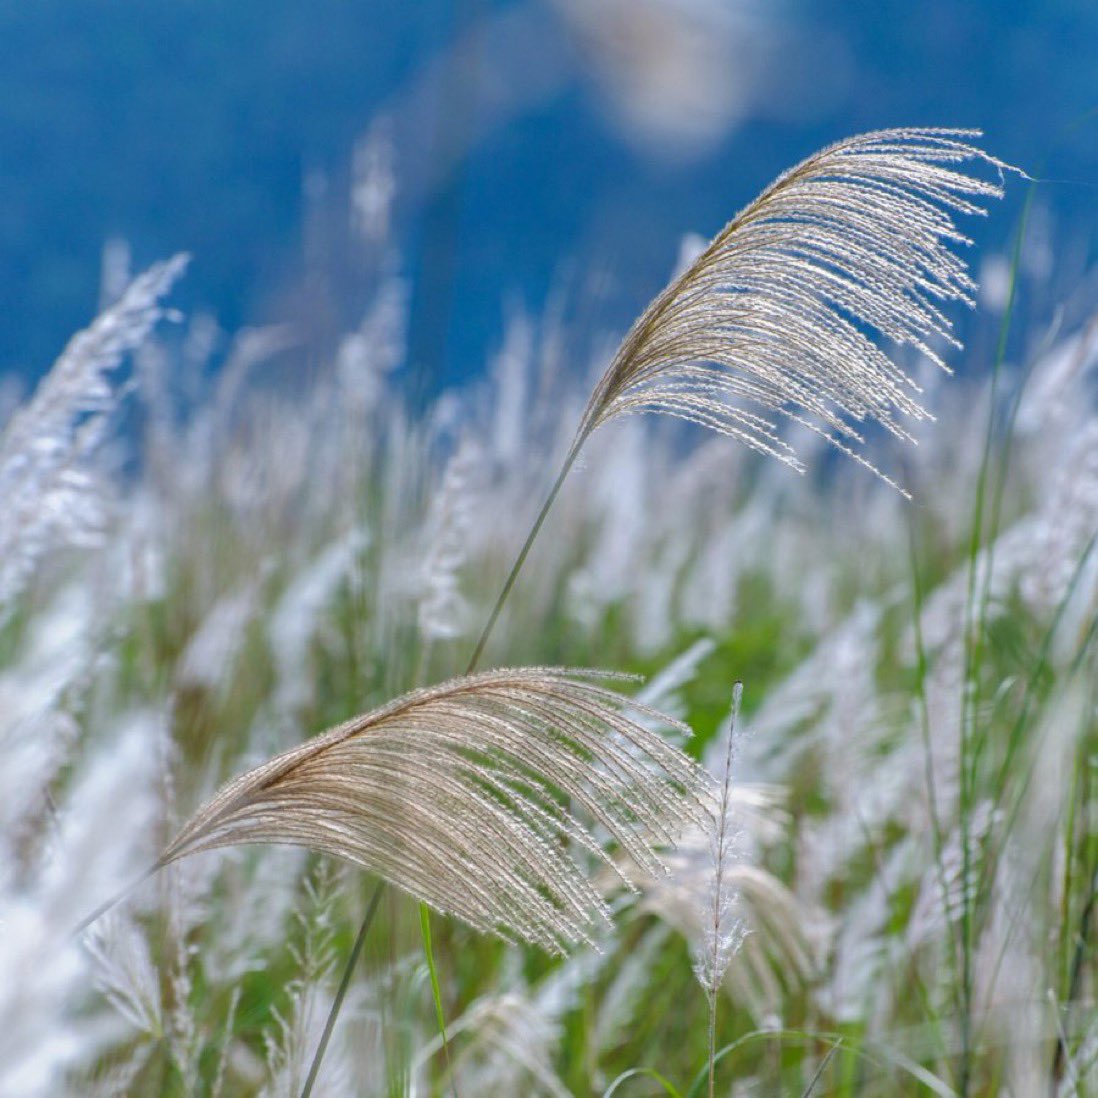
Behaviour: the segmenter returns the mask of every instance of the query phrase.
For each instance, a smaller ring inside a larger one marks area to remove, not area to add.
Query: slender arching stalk
[[[465,674],[469,674],[476,670],[486,644],[495,626],[504,605],[511,592],[528,555],[588,435],[582,432],[577,437],[565,459],[547,498],[538,514],[501,590],[466,668]]]
[[[137,888],[161,869],[164,864],[161,860],[157,860],[139,876],[102,903],[93,911],[79,922],[72,932],[72,937],[77,937],[85,932],[92,924],[122,901],[131,892]]]

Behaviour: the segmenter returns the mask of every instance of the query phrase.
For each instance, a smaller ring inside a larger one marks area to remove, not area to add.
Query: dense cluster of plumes
[[[970,422],[927,393],[940,420],[906,470],[920,509],[856,468],[811,481],[718,438],[700,437],[685,453],[674,423],[610,417],[590,440],[487,650],[486,664],[596,663],[658,670],[632,709],[591,682],[554,672],[493,673],[389,700],[457,671],[535,512],[531,486],[546,487],[584,412],[560,359],[567,340],[556,319],[516,316],[490,386],[445,397],[412,419],[386,381],[403,352],[407,296],[400,280],[385,277],[330,372],[290,399],[258,375],[266,355],[294,354],[295,334],[279,328],[238,338],[206,401],[177,414],[172,371],[216,341],[200,317],[162,343],[151,332],[175,266],[151,271],[58,364],[69,410],[31,431],[33,400],[7,424],[0,475],[95,486],[95,539],[79,508],[50,514],[48,536],[0,515],[0,545],[26,545],[0,602],[0,921],[0,1093],[150,1093],[166,1079],[224,1094],[296,1094],[333,990],[333,928],[349,931],[361,914],[352,876],[337,889],[300,850],[218,850],[173,862],[78,943],[72,925],[156,859],[243,838],[299,841],[377,866],[407,851],[367,849],[353,819],[339,819],[341,785],[352,768],[391,767],[387,826],[400,824],[401,783],[425,787],[430,818],[409,844],[431,850],[462,826],[454,802],[474,788],[488,832],[533,853],[521,880],[544,945],[591,939],[554,964],[524,965],[519,953],[455,928],[455,950],[478,959],[467,986],[442,964],[459,1092],[570,1093],[578,1070],[562,1050],[579,1024],[587,1028],[583,1085],[606,1088],[624,1065],[683,1066],[648,1014],[700,1000],[683,941],[704,954],[714,903],[710,832],[695,819],[671,854],[651,860],[661,835],[623,826],[697,775],[668,752],[652,708],[694,724],[714,778],[725,776],[728,684],[746,677],[750,707],[721,819],[732,834],[717,939],[743,943],[722,981],[730,1026],[863,1029],[874,1058],[865,1093],[895,1093],[909,1066],[945,1079],[964,1039],[1022,1093],[1094,1085],[1092,987],[1085,921],[1093,806],[1085,789],[1095,742],[1094,655],[1098,479],[1093,460],[1095,327],[1081,322],[1030,362],[1015,422],[1012,465],[997,523],[970,554],[967,538],[981,457]],[[397,899],[387,918],[386,958],[358,976],[317,1087],[335,1095],[350,1077],[374,1090],[421,1078],[441,1061],[406,907]],[[145,350],[130,393],[146,411],[144,460],[136,483],[114,487],[96,444],[125,387],[104,380],[140,338]],[[508,929],[510,893],[461,895],[461,865],[438,860],[407,888],[480,927]],[[329,748],[344,750],[309,791],[326,838],[288,834],[271,806]],[[500,750],[482,759],[447,724],[461,706],[491,710]],[[567,803],[525,784],[513,735],[537,740]],[[569,875],[566,863],[607,848],[641,895],[617,888],[618,873]],[[556,738],[537,707],[563,691],[582,720]],[[607,737],[600,799],[572,776],[597,745],[583,737]],[[926,492],[942,468],[951,469],[951,490]],[[955,405],[985,406],[978,381]],[[36,437],[21,464],[9,439]],[[304,736],[351,719],[324,740]],[[819,1062],[805,1057],[801,1090]]]

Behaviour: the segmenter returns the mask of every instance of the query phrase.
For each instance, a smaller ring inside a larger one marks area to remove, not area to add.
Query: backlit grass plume
[[[803,471],[804,467],[776,421],[783,416],[820,436],[889,483],[894,483],[861,454],[861,425],[876,422],[901,439],[911,439],[901,420],[928,418],[915,383],[869,336],[874,333],[915,349],[946,369],[935,343],[958,345],[941,305],[956,300],[972,306],[975,287],[964,263],[949,246],[970,244],[954,222],[954,214],[982,214],[981,199],[1002,197],[1006,164],[969,143],[979,130],[899,127],[851,137],[819,151],[779,177],[725,226],[687,269],[667,286],[634,323],[589,398],[569,452],[491,613],[471,661],[475,666],[535,538],[589,436],[617,416],[656,411],[713,429]],[[962,170],[972,164],[995,174],[989,180]]]
[[[599,426],[618,415],[652,411],[679,417],[733,436],[751,447],[802,469],[792,446],[780,436],[774,414],[782,415],[818,433],[865,465],[869,462],[854,450],[863,440],[857,425],[875,421],[899,437],[909,438],[901,420],[927,418],[915,384],[869,337],[872,332],[916,349],[941,367],[940,343],[957,344],[941,305],[956,299],[972,306],[974,286],[963,262],[948,245],[969,243],[957,229],[953,214],[983,214],[978,200],[1001,196],[1004,164],[967,142],[980,131],[947,129],[890,129],[852,137],[823,149],[779,177],[721,231],[690,266],[655,299],[633,325],[588,401],[575,449]],[[971,175],[964,168],[973,164],[994,170],[996,182]]]
[[[605,835],[613,839],[644,872],[662,870],[656,847],[670,842],[688,820],[698,819],[705,778],[693,761],[633,718],[676,723],[594,681],[603,673],[532,668],[486,672],[409,693],[385,706],[336,727],[231,781],[185,825],[157,862],[161,867],[187,854],[240,843],[285,843],[336,855],[376,873],[437,910],[457,916],[478,930],[495,932],[557,951],[589,936],[608,911],[573,849],[612,863],[602,849]]]

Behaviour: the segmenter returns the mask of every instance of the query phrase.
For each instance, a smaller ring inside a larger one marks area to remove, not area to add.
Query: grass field
[[[910,357],[936,421],[920,424],[915,448],[872,433],[866,447],[913,501],[798,427],[790,432],[807,475],[723,437],[657,417],[615,419],[590,440],[562,490],[489,639],[481,666],[596,668],[644,677],[617,687],[689,726],[692,737],[665,730],[727,793],[729,831],[719,904],[734,951],[715,991],[715,1092],[739,1095],[1084,1095],[1097,1092],[1098,692],[1098,421],[1094,409],[1098,323],[1082,290],[1055,326],[1023,333],[1019,360],[968,360],[955,380]],[[462,670],[584,413],[585,394],[555,318],[518,315],[484,380],[411,413],[391,375],[403,363],[407,289],[390,275],[327,365],[305,371],[284,329],[241,333],[217,374],[203,369],[203,318],[163,318],[161,302],[182,270],[170,265],[149,272],[68,351],[35,397],[10,413],[0,444],[0,845],[0,1094],[299,1095],[376,877],[330,857],[288,847],[236,845],[172,862],[74,939],[77,922],[141,874],[187,818],[227,779],[322,730]],[[314,1094],[643,1095],[707,1093],[710,1002],[694,971],[711,944],[714,868],[706,829],[686,830],[661,876],[634,865],[600,820],[588,825],[609,860],[576,854],[613,916],[560,956],[479,931],[436,911],[430,915],[433,988],[417,902],[395,887],[383,892]],[[733,683],[744,692],[726,779]],[[990,333],[1011,320],[1010,301],[981,319]]]

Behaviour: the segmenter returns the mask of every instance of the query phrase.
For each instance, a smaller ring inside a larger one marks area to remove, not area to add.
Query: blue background
[[[381,113],[391,126],[398,189],[392,224],[401,268],[413,276],[411,355],[430,387],[477,373],[500,340],[509,299],[539,311],[555,288],[563,289],[567,320],[582,335],[627,322],[669,275],[683,232],[712,233],[779,171],[827,142],[863,129],[909,124],[980,126],[990,151],[1049,179],[1037,192],[1064,280],[1085,267],[1094,253],[1098,191],[1098,121],[1069,128],[1098,103],[1098,5],[1092,0],[1013,2],[791,0],[769,4],[665,0],[666,11],[701,12],[701,26],[734,24],[731,53],[710,72],[684,70],[683,79],[741,78],[749,84],[742,103],[693,139],[689,103],[679,122],[629,122],[629,95],[611,87],[623,48],[643,95],[645,63],[659,67],[667,53],[661,27],[610,7],[594,46],[579,2],[448,0],[411,2],[148,0],[24,0],[0,4],[0,371],[40,377],[70,335],[95,313],[103,242],[116,235],[130,242],[136,267],[182,249],[195,259],[176,301],[212,311],[225,329],[289,316],[305,320],[319,351],[358,321],[377,272],[359,260],[344,225],[353,144]],[[1005,249],[1023,188],[1015,186],[1013,199],[978,231],[983,244]],[[719,79],[711,85],[718,115],[726,90]],[[466,61],[447,71],[457,42]]]

